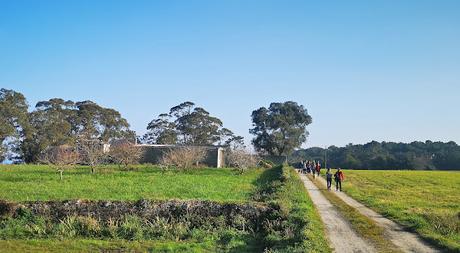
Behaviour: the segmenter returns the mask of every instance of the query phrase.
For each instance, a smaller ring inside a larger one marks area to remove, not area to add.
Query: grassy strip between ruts
[[[322,223],[319,215],[307,193],[299,176],[292,168],[280,166],[271,170],[270,173],[276,173],[278,180],[274,180],[259,187],[259,191],[255,196],[255,200],[260,201],[267,202],[279,207],[280,216],[286,217],[282,224],[272,224],[276,227],[281,225],[282,229],[273,229],[265,238],[272,252],[331,252],[331,249],[326,238],[324,225]]]
[[[378,252],[389,253],[402,252],[396,249],[399,248],[391,242],[385,235],[384,229],[376,224],[376,223],[369,218],[363,215],[357,210],[347,204],[336,195],[332,192],[327,190],[325,184],[317,180],[313,179],[309,174],[308,176],[312,181],[320,190],[322,193],[338,210],[350,223],[356,232],[362,237],[372,243]]]

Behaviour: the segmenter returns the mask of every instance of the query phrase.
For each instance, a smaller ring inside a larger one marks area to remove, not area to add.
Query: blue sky
[[[274,102],[293,100],[306,106],[313,118],[307,146],[344,145],[348,143],[364,143],[372,140],[408,142],[418,140],[460,141],[460,1],[280,1],[79,1],[44,1],[0,0],[0,86],[22,92],[32,105],[41,100],[57,97],[78,101],[90,99],[104,106],[118,109],[139,134],[143,133],[148,122],[159,114],[183,101],[192,100],[223,120],[225,126],[249,140],[250,115],[253,110]]]

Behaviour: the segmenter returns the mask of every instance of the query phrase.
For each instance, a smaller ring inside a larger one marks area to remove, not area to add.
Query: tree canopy
[[[254,128],[250,129],[250,133],[256,136],[252,141],[252,143],[256,150],[263,153],[267,153],[271,155],[288,155],[294,151],[294,149],[300,147],[305,142],[308,135],[307,126],[312,123],[312,117],[309,115],[307,110],[301,105],[299,105],[295,102],[289,101],[282,103],[271,103],[268,109],[264,107],[262,107],[252,112],[252,120]]]
[[[398,169],[421,170],[458,170],[460,162],[460,146],[453,142],[431,142],[433,141],[407,143],[381,142],[373,141],[363,145],[356,145],[350,144],[344,147],[331,146],[326,149],[315,147],[296,151],[291,158],[292,161],[297,161],[301,159],[310,159],[323,161],[327,151],[327,166],[335,168],[340,167],[354,169]]]
[[[16,149],[21,138],[23,138],[29,126],[28,121],[28,104],[23,94],[15,91],[1,88],[0,91],[0,163],[5,157],[6,150],[15,151],[10,149]]]
[[[27,162],[37,162],[41,153],[50,146],[75,145],[78,140],[98,140],[103,142],[107,142],[113,139],[135,139],[135,133],[129,129],[128,121],[122,117],[118,111],[110,108],[105,108],[91,101],[74,102],[69,100],[64,100],[60,98],[55,98],[38,102],[33,111],[28,112],[28,105],[25,97],[20,93],[12,90],[0,89],[0,161],[4,160],[6,150],[16,154],[16,157],[8,157],[14,160],[21,160]]]
[[[171,108],[169,113],[163,113],[149,123],[147,127],[148,132],[144,137],[145,143],[158,144],[173,144],[196,145],[211,145],[215,144],[224,145],[229,145],[233,143],[242,143],[243,139],[241,136],[235,136],[233,132],[228,129],[223,127],[222,121],[216,117],[210,115],[210,113],[203,108],[194,106],[196,104],[187,101]]]

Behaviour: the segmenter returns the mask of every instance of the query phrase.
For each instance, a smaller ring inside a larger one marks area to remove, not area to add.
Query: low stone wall
[[[58,222],[66,217],[73,216],[88,216],[103,222],[110,220],[117,220],[122,218],[127,215],[133,215],[148,220],[160,218],[164,218],[170,220],[180,221],[185,219],[194,222],[198,223],[212,217],[224,217],[227,224],[231,224],[235,219],[242,218],[252,224],[247,224],[256,229],[266,220],[269,219],[275,210],[271,207],[258,203],[247,203],[243,204],[231,203],[222,203],[210,201],[191,200],[187,201],[173,200],[169,201],[152,201],[148,200],[130,201],[104,201],[71,200],[69,201],[37,201],[31,202],[15,203],[0,201],[0,217],[4,218],[17,216],[23,210],[29,211],[33,214],[39,216]]]

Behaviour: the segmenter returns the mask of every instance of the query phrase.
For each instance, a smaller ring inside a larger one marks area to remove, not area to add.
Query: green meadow
[[[345,170],[344,190],[347,194],[382,214],[394,220],[419,234],[427,240],[449,251],[456,252],[460,251],[460,173],[443,171],[385,171],[363,170]]]
[[[148,165],[136,166],[127,171],[114,166],[103,166],[93,175],[88,167],[79,167],[64,172],[63,180],[60,180],[58,172],[48,166],[36,165],[0,165],[0,200],[18,202],[80,199],[95,200],[114,200],[127,201],[143,199],[158,200],[205,200],[223,203],[245,203],[270,207],[273,211],[259,226],[263,226],[257,231],[219,222],[222,217],[209,217],[209,223],[203,227],[197,227],[192,224],[193,217],[173,221],[153,220],[143,220],[127,215],[127,219],[111,225],[98,219],[75,217],[54,222],[44,217],[39,217],[25,213],[17,217],[0,218],[0,252],[90,252],[182,252],[263,252],[265,248],[273,252],[330,252],[323,225],[297,174],[290,168],[277,167],[270,169],[251,169],[241,174],[236,170],[230,168],[220,169],[213,168],[193,169],[182,171],[164,171],[157,167]]]
[[[154,166],[137,166],[132,170],[128,171],[119,169],[115,167],[102,167],[96,174],[91,174],[88,167],[80,167],[64,172],[64,180],[60,181],[58,172],[50,167],[41,165],[5,165],[0,167],[0,199],[12,201],[57,200],[79,199],[98,200],[128,200],[151,199],[159,200],[174,199],[194,199],[220,201],[242,202],[250,200],[251,194],[256,188],[255,182],[264,170],[260,169],[250,170],[242,175],[231,169],[218,169],[214,168],[198,169],[192,169],[185,171],[164,171]]]

